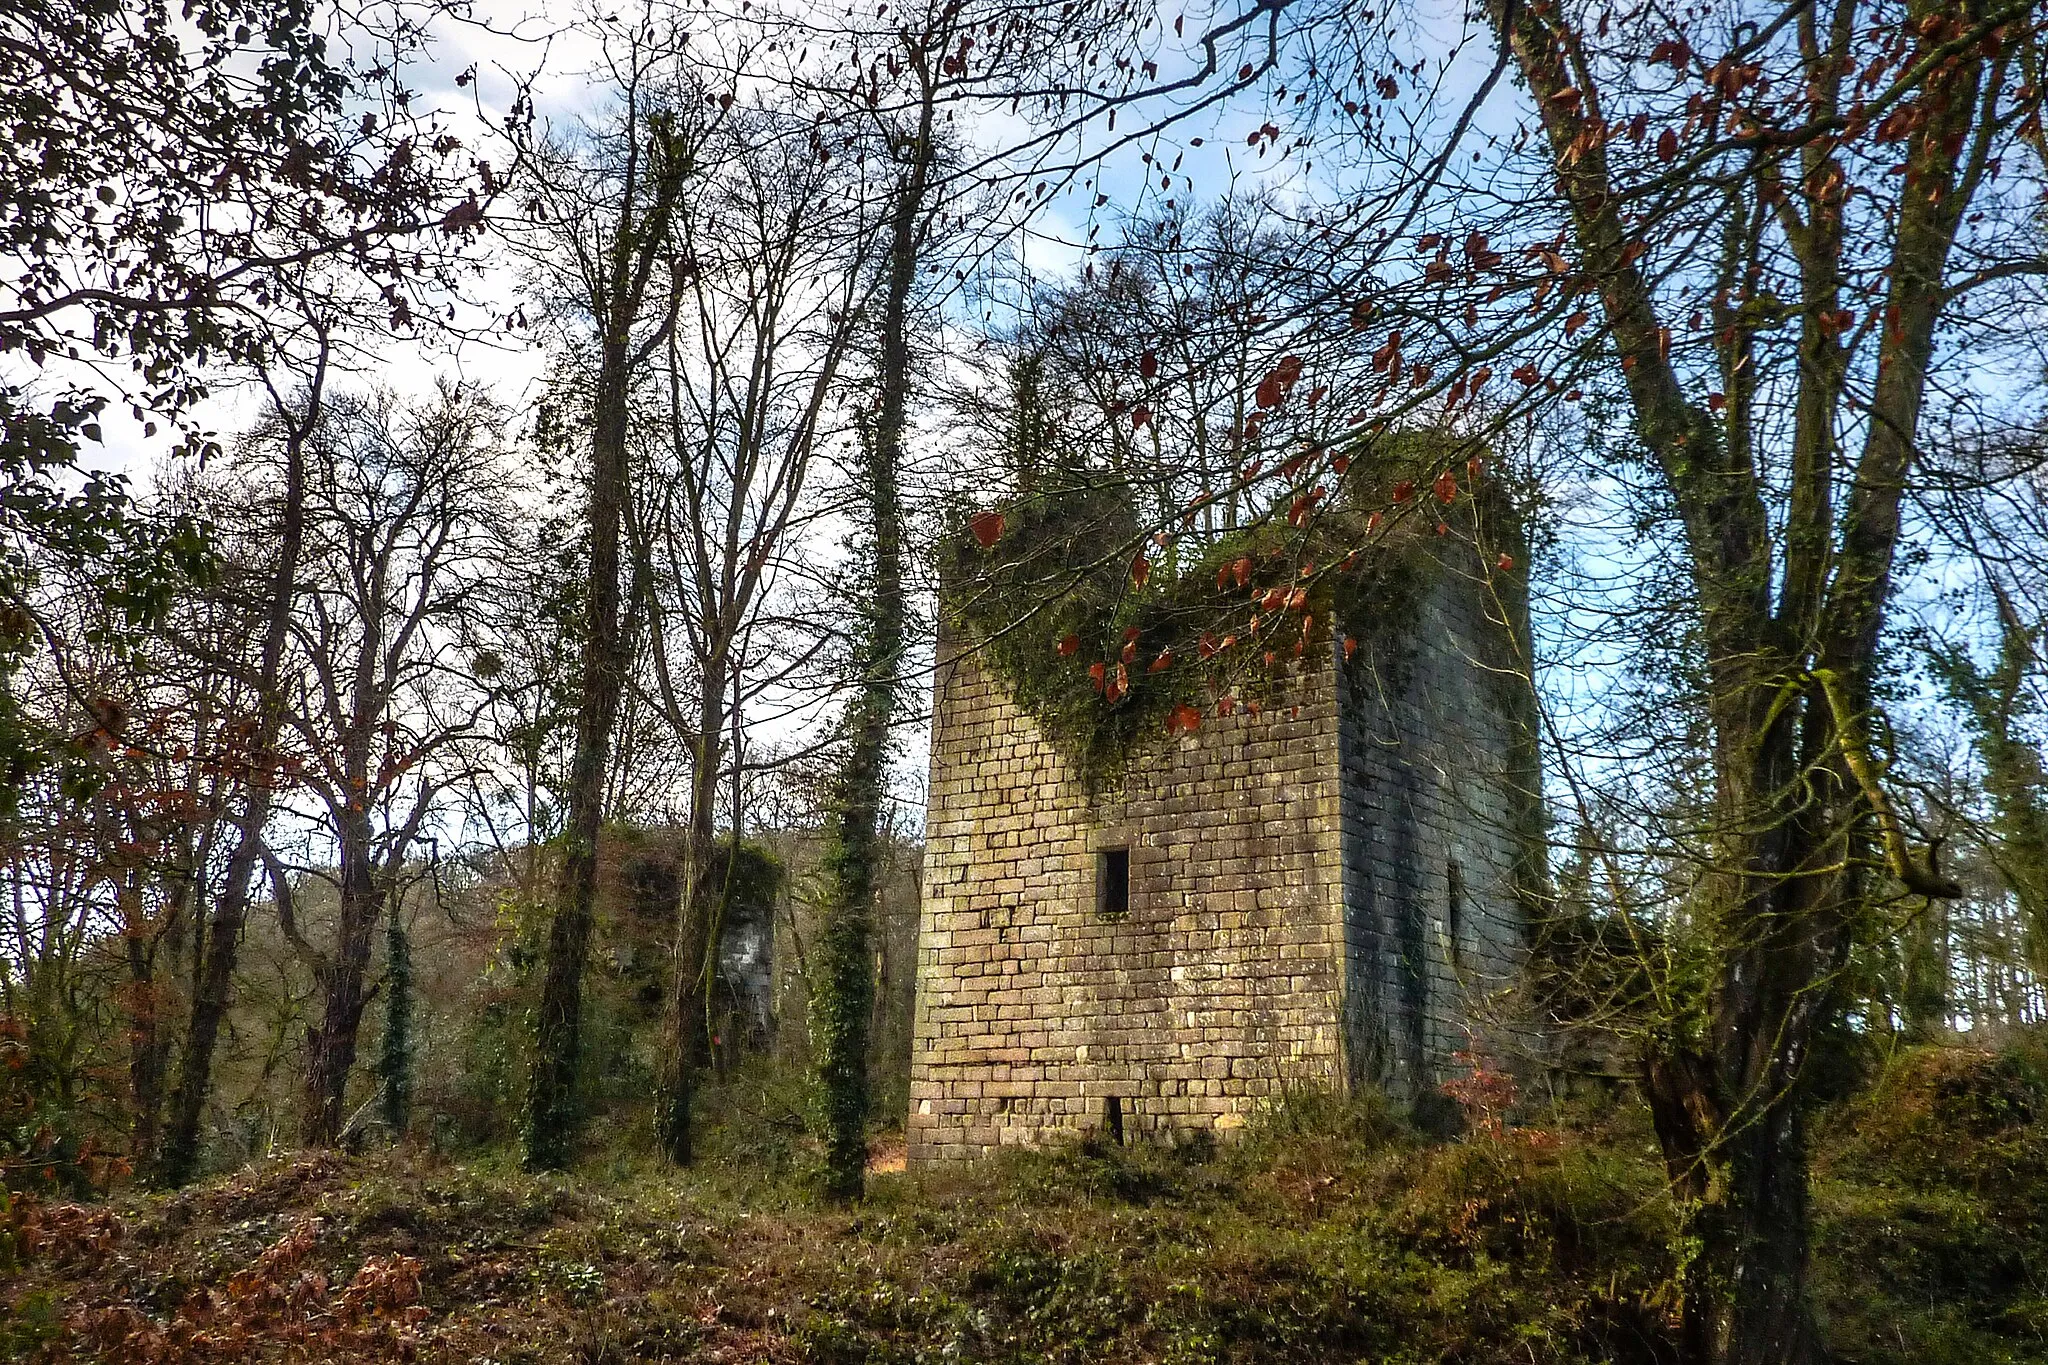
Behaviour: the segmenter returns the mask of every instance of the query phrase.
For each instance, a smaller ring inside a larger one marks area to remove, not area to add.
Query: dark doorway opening
[[[1104,1112],[1104,1125],[1109,1141],[1118,1146],[1125,1145],[1124,1117],[1121,1098],[1117,1096],[1110,1096],[1105,1099]]]

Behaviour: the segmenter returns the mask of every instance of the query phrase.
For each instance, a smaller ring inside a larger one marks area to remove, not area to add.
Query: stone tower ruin
[[[1110,779],[1094,778],[1009,683],[959,615],[943,628],[935,685],[908,1134],[910,1163],[925,1165],[1095,1132],[1116,1141],[1162,1140],[1241,1127],[1256,1110],[1291,1090],[1381,1087],[1399,1097],[1431,1096],[1474,1026],[1490,1025],[1520,964],[1541,847],[1525,606],[1480,566],[1473,538],[1419,534],[1406,538],[1420,572],[1398,600],[1352,602],[1260,710],[1206,711],[1199,729],[1147,732]]]

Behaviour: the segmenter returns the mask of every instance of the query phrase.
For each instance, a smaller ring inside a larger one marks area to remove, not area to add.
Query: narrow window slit
[[[1121,919],[1129,913],[1129,880],[1130,852],[1128,848],[1102,850],[1097,857],[1097,913],[1103,919]]]

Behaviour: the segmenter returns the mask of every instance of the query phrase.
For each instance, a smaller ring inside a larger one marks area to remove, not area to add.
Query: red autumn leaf
[[[1255,698],[1246,700],[1245,705],[1247,711],[1251,716],[1256,717],[1261,713],[1262,707],[1260,702]]]
[[[1306,608],[1308,601],[1308,595],[1306,589],[1296,588],[1288,597],[1287,605],[1289,610],[1300,611]]]
[[[1372,534],[1378,530],[1382,521],[1382,516],[1380,512],[1374,511],[1368,517],[1365,530],[1368,535]]]
[[[1150,423],[1152,414],[1148,406],[1140,404],[1133,410],[1132,421],[1134,429],[1142,429]]]
[[[1446,535],[1449,529],[1446,523],[1439,521],[1436,525],[1436,534],[1440,536]]]
[[[1440,503],[1448,504],[1454,500],[1457,490],[1456,478],[1451,471],[1446,470],[1438,475],[1434,483],[1434,493]]]
[[[1688,42],[1682,39],[1660,41],[1653,49],[1649,59],[1652,64],[1659,64],[1668,61],[1675,71],[1681,71],[1690,62],[1691,50]]]
[[[1541,381],[1541,373],[1533,363],[1525,363],[1512,371],[1512,376],[1526,387],[1533,386]]]
[[[1343,656],[1347,662],[1353,658],[1358,648],[1357,640],[1353,637],[1345,636],[1343,643]]]
[[[1159,367],[1158,358],[1153,350],[1148,349],[1141,356],[1139,362],[1139,373],[1143,379],[1150,380],[1156,377]]]
[[[1137,650],[1136,640],[1126,641],[1120,656],[1123,663],[1127,664],[1135,662]]]
[[[1668,163],[1676,158],[1679,145],[1677,134],[1672,128],[1665,128],[1659,136],[1656,145],[1656,153],[1660,160]]]
[[[1226,590],[1230,587],[1231,579],[1231,569],[1229,565],[1219,566],[1215,580],[1215,586],[1219,591]]]
[[[1226,717],[1232,714],[1235,708],[1235,697],[1226,693],[1217,700],[1217,713],[1219,717]]]
[[[1190,704],[1182,703],[1176,708],[1175,715],[1184,730],[1191,732],[1199,728],[1202,719],[1200,711]]]
[[[1248,557],[1241,557],[1232,563],[1230,568],[1238,587],[1242,588],[1248,585],[1253,567],[1253,561]]]
[[[1160,652],[1150,665],[1148,671],[1156,673],[1171,667],[1173,660],[1173,650],[1169,647]]]
[[[1077,634],[1069,633],[1060,640],[1057,645],[1057,651],[1060,656],[1065,657],[1071,656],[1077,652],[1080,642]]]
[[[1138,640],[1141,632],[1138,628],[1132,627],[1125,630],[1122,638],[1127,642]]]
[[[1104,690],[1107,663],[1098,661],[1091,664],[1089,668],[1089,673],[1095,690],[1099,692]]]
[[[1473,456],[1466,462],[1466,469],[1469,481],[1476,486],[1483,470],[1483,460],[1477,456]]]
[[[1496,569],[1503,572],[1510,571],[1514,568],[1515,561],[1512,555],[1502,551],[1496,559]]]
[[[1332,459],[1332,468],[1334,473],[1341,477],[1347,472],[1351,462],[1348,456],[1340,454]]]
[[[1392,500],[1398,504],[1404,502],[1413,494],[1414,487],[1412,481],[1404,480],[1396,483],[1392,491]]]
[[[1584,310],[1578,310],[1568,317],[1565,324],[1565,335],[1570,339],[1589,319],[1589,313]]]
[[[1198,639],[1198,657],[1203,660],[1207,660],[1218,651],[1213,637],[1210,633],[1204,632]]]
[[[1005,520],[1002,513],[990,511],[979,513],[971,519],[970,528],[980,547],[985,550],[991,549],[1000,538],[1004,530]]]
[[[1119,663],[1114,677],[1107,692],[1108,699],[1113,702],[1119,699],[1128,692],[1129,683],[1127,668]]]
[[[1708,407],[1715,412],[1719,412],[1726,408],[1727,402],[1725,394],[1718,392],[1712,392],[1707,396]]]
[[[1150,569],[1149,561],[1142,551],[1134,559],[1131,568],[1131,574],[1134,584],[1139,587],[1143,587],[1149,577]]]
[[[1263,659],[1265,666],[1269,669],[1273,667],[1277,660],[1277,654],[1273,651],[1269,650],[1264,652]]]
[[[1284,384],[1276,373],[1271,373],[1261,380],[1255,391],[1255,402],[1260,409],[1270,409],[1278,407],[1284,399]]]

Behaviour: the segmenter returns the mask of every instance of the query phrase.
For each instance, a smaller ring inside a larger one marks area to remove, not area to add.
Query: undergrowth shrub
[[[1825,1114],[1819,1126],[1815,1164],[1815,1298],[1826,1337],[1847,1361],[1947,1364],[2048,1361],[2048,1051],[2038,1037],[2021,1037],[2001,1049],[1923,1047],[1904,1050],[1885,1064],[1868,1090]]]

